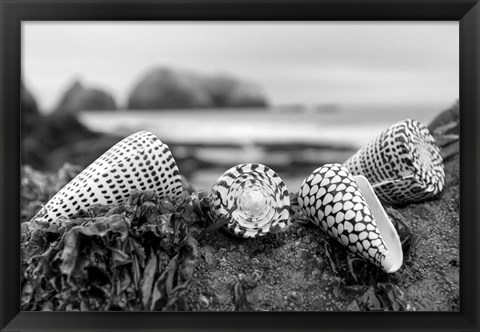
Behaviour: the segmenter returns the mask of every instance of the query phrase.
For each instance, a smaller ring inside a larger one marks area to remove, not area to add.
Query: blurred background
[[[331,162],[342,162],[393,123],[410,117],[427,124],[459,99],[459,27],[457,22],[138,22],[23,22],[22,27],[22,162],[43,171],[55,171],[66,162],[86,166],[124,137],[139,130],[151,131],[170,147],[181,172],[197,189],[208,190],[220,174],[230,167],[243,162],[260,162],[274,169],[285,181],[289,190],[296,191],[302,179],[320,165]]]

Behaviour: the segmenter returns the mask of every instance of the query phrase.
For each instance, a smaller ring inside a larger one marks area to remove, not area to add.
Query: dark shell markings
[[[182,193],[182,181],[177,165],[167,145],[163,143],[152,133],[145,131],[140,131],[129,136],[117,143],[81,172],[55,195],[47,203],[33,218],[41,218],[45,221],[51,222],[62,216],[71,217],[81,209],[85,209],[94,204],[119,204],[127,200],[132,190],[154,190],[162,198],[177,199]]]
[[[238,165],[229,169],[220,176],[212,188],[210,194],[211,200],[210,217],[215,222],[226,221],[225,228],[232,233],[240,237],[249,238],[265,235],[269,233],[282,231],[287,225],[289,221],[290,198],[286,187],[283,181],[273,170],[262,164],[247,163]]]
[[[364,175],[373,186],[377,195],[382,202],[393,204],[402,204],[418,202],[431,198],[443,190],[445,183],[445,174],[443,160],[441,152],[428,128],[416,120],[407,119],[399,122],[384,131],[368,144],[363,147],[342,164],[354,175]]]
[[[345,167],[339,164],[328,164],[318,168],[308,177],[304,180],[300,188],[298,199],[301,209],[310,220],[351,251],[378,266],[390,274],[396,271],[402,266],[403,256],[400,242],[398,235],[365,177],[354,178]]]

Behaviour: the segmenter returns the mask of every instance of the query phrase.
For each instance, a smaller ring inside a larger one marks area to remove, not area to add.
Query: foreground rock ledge
[[[404,264],[398,272],[388,275],[350,253],[312,224],[297,223],[285,232],[251,240],[239,239],[220,230],[205,232],[206,221],[202,219],[202,199],[187,200],[180,204],[159,200],[154,193],[134,192],[129,201],[121,206],[95,206],[75,218],[55,224],[44,224],[27,221],[48,198],[78,173],[79,169],[68,164],[55,175],[46,175],[24,166],[22,180],[22,281],[22,310],[135,310],[270,311],[286,310],[303,311],[366,311],[370,310],[459,311],[459,167],[458,142],[452,129],[458,121],[458,116],[451,121],[439,121],[439,126],[431,129],[443,149],[446,171],[446,187],[440,196],[425,202],[401,207],[387,207],[387,212],[398,230],[405,254]],[[293,218],[303,218],[299,213]]]

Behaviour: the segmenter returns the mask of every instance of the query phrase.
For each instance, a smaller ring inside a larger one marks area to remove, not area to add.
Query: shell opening
[[[238,223],[244,227],[253,228],[257,229],[267,227],[272,221],[276,212],[272,207],[276,206],[273,184],[268,179],[258,175],[255,180],[250,179],[246,175],[250,173],[244,173],[241,177],[237,178],[232,186],[233,190],[228,193],[235,198],[236,208],[232,213],[232,216]]]
[[[368,180],[363,176],[353,176],[353,177],[366,201],[375,219],[377,226],[387,248],[388,254],[382,262],[382,268],[388,273],[393,273],[399,270],[403,262],[403,253],[401,243],[397,232],[395,228],[386,213],[383,207]]]
[[[416,177],[416,181],[420,183],[424,186],[426,191],[435,191],[435,182],[429,183],[426,179],[436,178],[436,173],[435,175],[436,167],[432,164],[434,160],[436,160],[441,157],[440,153],[435,145],[420,138],[411,145],[412,160],[414,164],[417,171]]]
[[[431,162],[432,158],[432,154],[429,148],[429,144],[423,141],[420,141],[414,146],[413,151],[413,155],[416,156],[420,166],[423,168]]]
[[[209,213],[212,219],[226,218],[228,222],[224,227],[236,235],[246,238],[262,236],[274,231],[283,230],[287,225],[289,218],[290,199],[285,185],[281,179],[273,170],[262,164],[240,164],[229,169],[220,176],[212,188],[210,194],[212,201]]]
[[[252,190],[247,190],[242,193],[238,199],[239,203],[239,207],[247,214],[254,216],[260,213],[265,209],[266,203],[266,199],[263,192],[255,189],[250,189]]]

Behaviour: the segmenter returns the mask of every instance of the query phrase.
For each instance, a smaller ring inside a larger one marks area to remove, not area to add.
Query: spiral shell
[[[46,221],[51,222],[61,216],[70,217],[81,209],[85,209],[93,204],[115,204],[124,202],[129,196],[132,190],[154,190],[162,198],[177,199],[182,193],[182,182],[176,163],[167,145],[162,143],[155,135],[146,131],[141,131],[127,137],[113,146],[74,178],[54,196],[47,203],[33,218],[42,218]]]
[[[273,170],[262,164],[247,163],[238,165],[229,169],[220,176],[212,188],[210,194],[212,201],[210,211],[210,217],[215,222],[223,219],[227,220],[225,228],[232,233],[240,237],[249,238],[266,235],[270,232],[277,232],[282,230],[288,225],[290,201],[288,190],[282,180]]]
[[[312,174],[303,181],[298,197],[299,204],[302,210],[310,220],[351,251],[363,258],[380,267],[389,273],[397,271],[402,264],[403,256],[400,241],[397,233],[365,177],[353,177],[346,168],[339,164],[328,164],[314,170]]]
[[[368,144],[363,147],[342,164],[354,175],[363,175],[372,183],[376,193],[382,202],[393,204],[403,204],[421,201],[432,197],[441,192],[445,184],[445,172],[441,152],[429,130],[419,121],[408,119],[395,124],[383,132]]]

